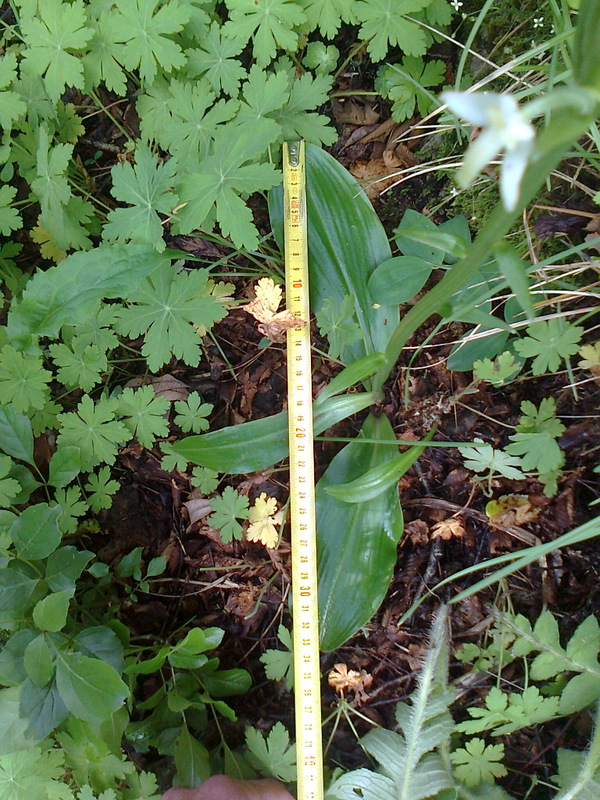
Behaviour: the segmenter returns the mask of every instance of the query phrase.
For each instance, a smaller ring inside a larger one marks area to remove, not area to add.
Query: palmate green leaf
[[[234,117],[238,108],[238,102],[221,100],[215,103],[215,95],[207,81],[203,79],[193,82],[172,81],[169,89],[170,97],[167,103],[169,118],[159,134],[158,140],[164,148],[170,151],[177,161],[179,174],[188,170],[196,171],[199,161],[208,155],[210,143],[219,137],[222,123],[229,121]]]
[[[15,53],[5,53],[0,60],[0,106],[0,125],[5,131],[9,131],[13,127],[13,123],[21,117],[25,115],[27,108],[26,104],[18,93],[6,89],[16,78],[16,71],[17,61]]]
[[[0,232],[5,236],[10,235],[11,231],[22,229],[23,221],[17,209],[11,205],[16,195],[16,188],[8,185],[3,185],[0,189]],[[4,93],[0,92],[0,99]]]
[[[393,458],[396,452],[393,447],[361,442],[361,437],[389,442],[395,438],[388,417],[368,415],[360,435],[336,455],[317,485],[316,498],[319,568],[319,602],[321,649],[328,652],[340,646],[359,628],[369,620],[381,603],[388,588],[396,558],[396,546],[403,529],[403,519],[398,499],[397,487],[393,486],[369,501],[361,504],[349,504],[336,499],[326,492],[327,488],[355,480],[371,469]]]
[[[284,782],[291,782],[296,780],[296,750],[295,745],[290,745],[289,733],[281,722],[276,722],[265,738],[261,732],[251,727],[246,729],[245,739],[248,750],[247,756],[250,763],[263,775],[272,776]]]
[[[179,44],[168,37],[171,34],[178,33],[190,18],[191,8],[186,5],[180,5],[177,0],[169,0],[164,5],[159,5],[159,0],[115,0],[118,24],[120,28],[120,41],[124,44],[122,65],[129,70],[138,69],[141,79],[151,84],[159,71],[166,73],[182,68],[187,62]]]
[[[510,480],[519,480],[524,477],[521,460],[494,448],[478,439],[473,442],[481,442],[477,447],[467,446],[457,448],[463,457],[465,467],[478,473],[488,472],[492,475],[497,473]]]
[[[58,370],[57,376],[60,382],[70,389],[80,388],[85,392],[89,392],[95,385],[101,381],[101,377],[108,367],[106,355],[94,344],[88,344],[79,337],[74,337],[71,346],[61,343],[49,345],[49,352]]]
[[[118,400],[114,398],[101,398],[95,405],[91,397],[87,395],[82,398],[75,412],[69,412],[59,415],[59,420],[62,426],[57,441],[58,447],[67,446],[78,446],[81,450],[82,463],[90,468],[102,463],[113,464],[116,458],[118,446],[129,440],[130,434],[126,426],[115,418],[118,407]]]
[[[0,392],[4,402],[11,403],[16,412],[25,412],[32,408],[39,409],[43,407],[48,395],[48,384],[52,377],[51,373],[43,368],[41,357],[23,353],[10,345],[5,345],[0,352]]]
[[[406,56],[400,65],[387,64],[379,69],[375,85],[377,91],[392,101],[392,115],[395,121],[402,122],[413,115],[416,106],[421,116],[425,116],[435,103],[435,97],[426,88],[437,87],[444,81],[445,63],[439,60],[429,60],[426,65],[422,58],[417,56]]]
[[[242,527],[238,520],[248,518],[248,498],[235,491],[232,487],[228,486],[223,491],[222,495],[213,497],[210,501],[213,511],[209,518],[210,525],[220,531],[222,540],[226,543],[233,539],[241,539]]]
[[[135,152],[136,163],[133,167],[129,162],[115,164],[111,171],[113,186],[110,193],[120,202],[130,204],[129,208],[116,208],[108,214],[107,223],[103,229],[103,238],[108,241],[131,241],[150,245],[163,252],[166,245],[163,238],[163,227],[159,212],[168,216],[177,203],[179,198],[173,192],[173,181],[177,168],[177,162],[171,159],[162,163],[144,144],[139,144]]]
[[[367,50],[373,61],[381,61],[386,55],[390,47],[396,45],[407,55],[419,56],[425,53],[427,41],[424,32],[420,26],[406,19],[404,15],[420,11],[428,5],[429,0],[358,0],[355,9],[356,16],[362,24],[359,33],[361,40],[368,41]]]
[[[126,75],[122,67],[125,46],[121,43],[122,30],[121,21],[118,15],[105,10],[96,19],[90,14],[88,18],[88,25],[93,32],[86,54],[82,58],[85,80],[85,87],[87,91],[94,89],[103,81],[107,89],[122,97],[126,96],[127,88]]]
[[[524,401],[521,405],[522,415],[516,428],[516,433],[510,436],[511,443],[506,447],[506,452],[520,457],[525,470],[536,470],[543,474],[558,469],[564,464],[564,454],[561,450],[556,440],[565,431],[565,426],[555,417],[556,405],[554,398],[549,397],[542,399],[538,409],[531,401]]]
[[[155,393],[153,387],[147,385],[135,390],[129,387],[125,388],[118,398],[118,413],[122,418],[131,435],[136,437],[139,443],[144,447],[151,448],[157,437],[166,437],[169,431],[168,422],[165,416],[170,407],[170,402],[165,398]]]
[[[486,745],[485,741],[479,738],[472,738],[466,743],[464,748],[458,748],[450,754],[451,761],[455,766],[455,775],[468,786],[473,787],[483,782],[493,784],[496,779],[507,775],[507,770],[501,762],[504,756],[504,744]]]
[[[88,494],[87,501],[93,512],[98,513],[100,510],[110,508],[112,504],[112,497],[120,488],[118,481],[110,479],[110,467],[101,467],[97,472],[90,475],[85,485],[85,490]]]
[[[282,650],[268,649],[260,656],[260,660],[264,667],[267,678],[274,681],[285,680],[287,691],[293,691],[294,679],[293,644],[290,631],[282,625],[279,625],[277,634],[279,639],[287,650]]]
[[[199,48],[186,51],[188,59],[188,72],[195,77],[204,77],[210,84],[214,92],[218,94],[222,91],[232,97],[237,95],[239,85],[246,75],[246,71],[237,57],[244,48],[244,40],[222,36],[221,26],[217,22],[213,22],[202,40]]]
[[[177,187],[182,206],[175,218],[180,233],[188,233],[195,229],[202,229],[210,218],[209,230],[213,228],[213,213],[223,234],[230,237],[236,246],[255,250],[258,244],[258,234],[252,220],[252,213],[240,196],[271,188],[280,181],[280,173],[271,164],[247,163],[257,157],[264,149],[263,131],[265,125],[256,125],[252,137],[240,135],[241,131],[237,126],[231,125],[224,128],[214,145],[212,154],[200,164],[201,171],[185,176]]]
[[[191,392],[186,400],[175,401],[174,406],[176,413],[174,420],[177,425],[185,432],[193,431],[195,433],[200,433],[208,429],[209,421],[205,418],[213,411],[214,405],[203,402],[198,392]]]
[[[86,25],[87,19],[83,2],[76,0],[69,5],[58,0],[45,0],[39,6],[37,14],[30,16],[22,13],[21,20],[21,32],[27,47],[23,54],[23,60],[28,72],[44,77],[46,89],[51,99],[57,101],[67,85],[83,89],[83,67],[79,58],[70,51],[81,51],[92,37],[92,31]]]
[[[581,327],[573,325],[561,318],[554,318],[547,320],[539,320],[526,328],[527,337],[514,341],[514,347],[518,354],[525,358],[534,357],[532,365],[532,371],[534,375],[541,375],[547,372],[557,372],[562,362],[579,351],[579,343],[585,330]]]
[[[58,522],[60,530],[65,534],[73,533],[77,530],[78,524],[78,518],[84,515],[88,509],[87,503],[83,500],[81,490],[79,486],[72,486],[64,489],[57,489],[55,493],[55,499],[61,508],[61,512]]]
[[[39,130],[39,145],[37,153],[37,171],[38,177],[30,183],[32,190],[38,197],[44,219],[51,224],[60,214],[60,208],[68,202],[71,196],[71,190],[66,173],[73,151],[73,145],[67,144],[58,144],[51,148],[49,133],[43,125]]]
[[[341,305],[329,298],[316,313],[316,321],[321,335],[327,336],[329,342],[328,355],[334,359],[341,358],[346,345],[352,345],[361,339],[361,330],[353,318],[355,313],[354,300],[349,294],[343,298]]]
[[[300,0],[307,20],[307,30],[311,31],[318,27],[323,36],[329,39],[333,39],[341,25],[343,21],[349,23],[355,23],[355,0]]]
[[[151,371],[156,371],[174,356],[183,360],[190,366],[197,366],[201,355],[200,338],[196,328],[200,328],[203,333],[226,315],[224,305],[211,292],[213,287],[209,279],[209,271],[205,269],[179,272],[168,264],[164,264],[141,283],[128,296],[129,306],[118,312],[117,332],[133,337],[145,334],[142,354],[146,357]]]
[[[55,750],[42,751],[41,747],[37,746],[0,756],[0,795],[7,800],[56,800],[56,798],[66,798],[62,779],[64,775],[64,755],[61,751]]]
[[[253,55],[259,67],[266,67],[275,56],[278,48],[295,53],[298,42],[298,35],[293,28],[302,24],[306,18],[301,9],[291,0],[225,0],[229,11],[229,21],[222,27],[225,36],[246,41],[253,37]]]
[[[90,317],[98,313],[98,305],[101,299],[126,296],[139,285],[140,281],[160,265],[171,259],[169,254],[162,256],[148,246],[131,245],[105,245],[84,253],[80,252],[69,256],[56,267],[36,273],[27,285],[20,301],[11,303],[7,326],[9,339],[13,344],[22,346],[28,343],[31,336],[45,336],[57,339],[62,324],[75,325],[89,322]]]
[[[337,140],[337,132],[331,127],[329,118],[312,110],[327,102],[333,78],[324,74],[313,76],[307,72],[297,79],[293,73],[288,75],[288,87],[289,95],[285,103],[278,109],[273,111],[269,116],[281,126],[283,140],[303,139],[309,143],[331,145]]]
[[[6,508],[10,506],[21,491],[21,487],[17,480],[8,476],[14,462],[7,456],[0,455],[0,508]]]

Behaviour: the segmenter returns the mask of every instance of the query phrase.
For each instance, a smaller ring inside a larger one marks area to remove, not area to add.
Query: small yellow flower
[[[250,509],[248,519],[250,524],[246,533],[246,537],[249,541],[256,542],[260,542],[269,548],[274,548],[277,544],[279,537],[279,532],[278,527],[281,523],[283,519],[283,511],[277,511],[277,502],[275,498],[269,497],[263,492],[256,500],[254,504]]]

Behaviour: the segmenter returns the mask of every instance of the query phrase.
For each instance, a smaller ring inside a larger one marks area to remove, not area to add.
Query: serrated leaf
[[[572,324],[560,318],[553,318],[548,320],[541,320],[532,324],[526,329],[527,337],[515,341],[514,346],[517,353],[525,358],[533,356],[532,371],[534,375],[541,375],[547,372],[556,372],[564,360],[577,353],[579,349],[579,344],[584,332],[583,328]]]
[[[220,531],[222,540],[228,543],[232,538],[241,539],[242,528],[238,520],[248,518],[248,498],[238,493],[231,487],[226,487],[223,491],[222,495],[212,498],[210,502],[213,511],[209,518],[210,524]]]
[[[131,241],[149,245],[162,252],[166,245],[163,238],[164,229],[159,213],[168,216],[177,203],[179,198],[173,192],[173,184],[178,162],[172,159],[162,162],[144,144],[139,144],[135,152],[135,166],[128,162],[116,164],[111,171],[113,186],[111,192],[116,199],[130,206],[126,208],[116,208],[108,214],[107,223],[103,229],[103,239],[110,241]]]
[[[386,55],[390,47],[396,45],[407,55],[420,56],[426,51],[426,38],[423,31],[417,24],[406,19],[404,15],[420,11],[428,5],[429,0],[359,0],[355,7],[355,12],[358,19],[362,24],[359,33],[361,40],[368,42],[367,49],[373,61],[381,61]]]
[[[263,774],[275,777],[285,782],[296,781],[296,750],[295,745],[290,745],[289,735],[284,725],[280,722],[276,722],[269,732],[266,738],[254,728],[246,728],[246,745],[248,749],[248,761]]]
[[[225,0],[229,11],[229,20],[223,27],[223,32],[226,36],[247,41],[252,37],[253,43],[253,54],[259,67],[265,67],[275,56],[278,48],[292,52],[297,50],[298,34],[292,29],[305,21],[305,16],[301,9],[291,0]]]
[[[209,329],[226,315],[226,310],[220,300],[212,295],[208,269],[199,269],[189,272],[178,272],[168,264],[164,264],[141,283],[135,291],[129,292],[129,307],[119,310],[116,328],[119,332],[134,337],[144,334],[143,354],[147,359],[150,370],[156,371],[174,355],[192,366],[197,366],[201,357],[200,339],[195,327]]]
[[[226,126],[213,146],[212,154],[200,163],[200,171],[184,176],[177,189],[182,204],[175,218],[181,233],[188,233],[195,229],[203,229],[209,217],[214,214],[224,236],[230,236],[235,246],[255,249],[258,245],[258,235],[252,220],[251,212],[239,195],[268,189],[280,182],[280,173],[270,164],[250,163],[263,148],[260,140],[261,126],[257,124],[253,137],[241,136],[238,128],[232,125]]]
[[[168,73],[185,65],[186,59],[179,44],[168,36],[180,32],[190,17],[191,7],[185,4],[181,5],[175,0],[171,0],[157,8],[159,4],[158,0],[115,0],[118,16],[117,20],[120,30],[120,41],[124,46],[122,53],[122,65],[129,70],[138,69],[141,79],[151,84],[159,71]]]
[[[23,54],[23,58],[29,72],[44,77],[46,88],[51,99],[57,101],[67,85],[83,88],[83,67],[79,58],[72,51],[80,51],[85,47],[92,35],[92,31],[85,25],[87,20],[84,5],[80,0],[67,4],[57,0],[45,0],[40,6],[36,15],[21,15],[21,32],[27,46]]]

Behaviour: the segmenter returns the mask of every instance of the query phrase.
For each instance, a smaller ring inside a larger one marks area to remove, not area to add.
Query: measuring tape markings
[[[288,414],[290,462],[290,516],[291,524],[294,667],[298,800],[321,800],[323,792],[317,577],[316,529],[314,482],[314,443],[312,421],[312,386],[306,197],[305,180],[305,142],[284,143],[283,154],[286,297],[288,310],[306,323],[303,327],[287,330]]]

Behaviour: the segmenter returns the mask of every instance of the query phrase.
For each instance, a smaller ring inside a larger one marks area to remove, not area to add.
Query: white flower
[[[533,25],[534,29],[539,28],[543,28],[544,26],[544,18],[542,17],[534,17],[533,20]]]
[[[461,7],[463,6],[463,2],[460,2],[460,0],[450,0],[450,4],[452,5],[456,12],[458,12]]]
[[[504,152],[500,180],[500,192],[503,204],[507,211],[512,211],[517,207],[520,191],[521,183],[534,142],[535,129],[520,111],[517,103],[513,96],[506,94],[489,93],[445,92],[440,97],[450,110],[474,125],[484,129],[469,146],[457,178],[459,185],[464,188],[469,185],[479,172],[500,153]]]

